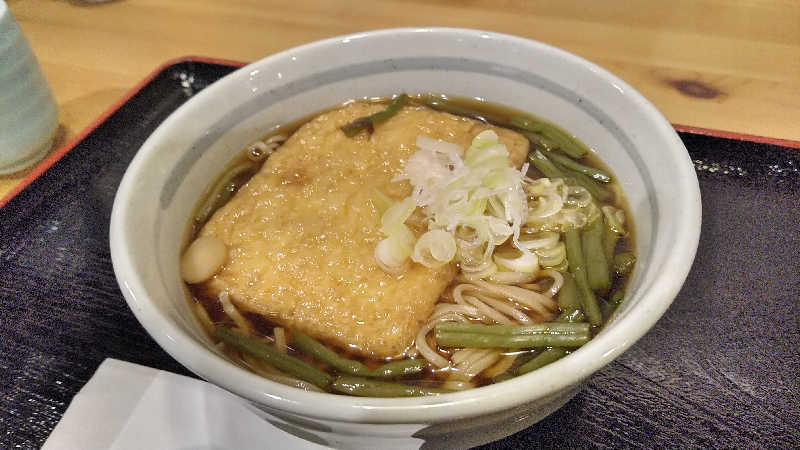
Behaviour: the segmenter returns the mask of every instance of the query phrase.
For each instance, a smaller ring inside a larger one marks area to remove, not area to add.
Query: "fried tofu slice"
[[[392,182],[416,147],[415,142],[419,135],[455,143],[466,149],[475,135],[489,128],[495,129],[500,139],[508,148],[516,165],[520,165],[528,151],[528,140],[513,131],[492,127],[477,121],[417,106],[405,106],[398,114],[378,126],[371,135],[364,133],[350,139],[339,129],[343,125],[386,107],[375,103],[356,102],[318,116],[302,126],[265,163],[262,168],[201,230],[200,235],[217,235],[229,248],[228,262],[205,286],[213,293],[227,291],[232,301],[242,310],[259,314],[280,325],[299,330],[328,344],[371,358],[398,358],[411,346],[417,332],[431,314],[437,299],[457,274],[453,263],[434,270],[415,263],[406,273],[398,276],[385,273],[374,261],[374,248],[384,236],[379,232],[380,216],[370,200],[376,189],[396,201],[410,195],[411,187],[407,181]]]

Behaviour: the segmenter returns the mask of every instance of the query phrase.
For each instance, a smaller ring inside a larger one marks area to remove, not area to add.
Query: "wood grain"
[[[575,1],[473,0],[380,0],[376,1],[248,0],[118,0],[98,5],[77,0],[9,0],[9,4],[40,62],[59,104],[65,140],[79,132],[147,74],[168,59],[191,54],[249,61],[307,42],[346,33],[398,26],[452,26],[478,28],[520,35],[558,46],[606,67],[641,91],[674,123],[800,141],[800,2],[789,0],[673,0],[667,3],[644,0]],[[24,173],[0,179],[0,197],[20,180]]]

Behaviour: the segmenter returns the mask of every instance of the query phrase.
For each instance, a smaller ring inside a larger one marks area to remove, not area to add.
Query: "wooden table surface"
[[[329,1],[297,0],[118,0],[100,4],[75,0],[7,0],[40,62],[58,103],[62,128],[60,144],[77,134],[145,76],[167,60],[186,55],[201,55],[249,62],[294,46],[335,35],[380,28],[408,26],[448,26],[478,28],[518,35],[555,45],[588,59],[612,71],[648,97],[674,123],[800,141],[800,2],[793,0],[607,0],[539,0],[347,0]],[[0,199],[27,174],[22,173],[0,179]]]

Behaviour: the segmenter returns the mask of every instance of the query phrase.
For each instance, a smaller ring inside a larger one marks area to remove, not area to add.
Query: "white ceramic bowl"
[[[421,444],[461,447],[491,441],[529,426],[563,405],[578,391],[582,381],[626,350],[658,320],[677,294],[693,261],[698,242],[701,218],[699,188],[688,154],[673,129],[652,105],[627,84],[592,63],[548,45],[516,37],[477,30],[426,28],[377,31],[329,39],[292,49],[250,64],[208,87],[172,114],[147,140],[130,165],[117,193],[111,220],[111,249],[115,272],[124,295],[138,319],[156,341],[177,360],[203,378],[256,403],[274,421],[297,434],[338,447],[403,448]],[[354,98],[391,95],[400,92],[432,92],[485,99],[542,116],[575,134],[613,168],[627,195],[637,230],[638,264],[623,306],[597,337],[574,353],[546,367],[515,379],[473,390],[434,397],[402,399],[359,398],[305,392],[265,380],[233,365],[216,351],[188,311],[178,270],[180,244],[198,195],[235,152],[275,126]]]

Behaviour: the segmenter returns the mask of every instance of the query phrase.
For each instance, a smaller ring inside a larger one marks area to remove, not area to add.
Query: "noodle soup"
[[[554,125],[518,111],[479,101],[432,95],[354,101],[282,127],[248,146],[210,187],[196,210],[180,265],[197,318],[233,361],[271,380],[308,390],[381,397],[433,395],[476,387],[527,373],[565,356],[593,338],[623,299],[626,282],[635,264],[633,229],[622,192],[613,175],[585,145]]]

